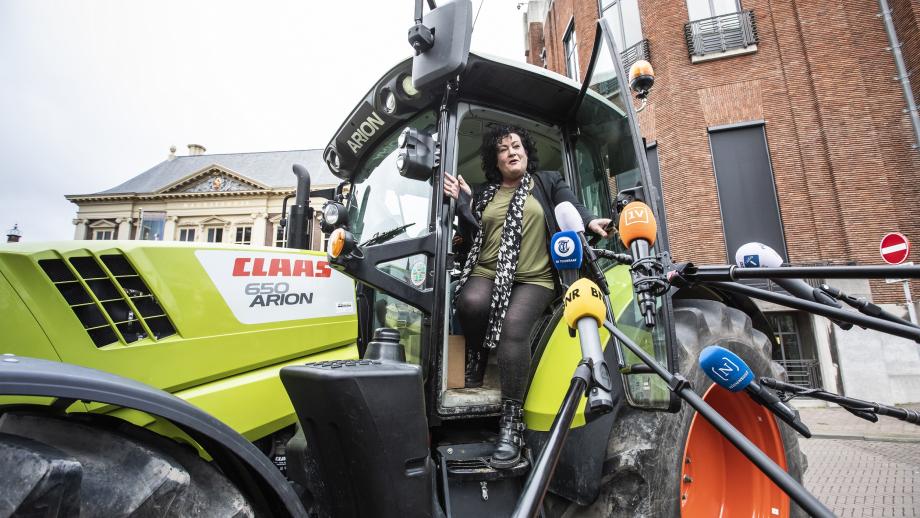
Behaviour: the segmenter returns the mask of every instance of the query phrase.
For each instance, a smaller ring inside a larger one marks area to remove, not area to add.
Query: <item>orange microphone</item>
[[[633,201],[625,206],[620,214],[618,230],[621,240],[626,247],[632,249],[632,245],[637,239],[646,241],[649,247],[653,246],[656,240],[657,224],[653,213],[650,207],[640,201]]]
[[[650,251],[656,240],[657,223],[650,207],[641,201],[633,201],[623,208],[620,215],[618,230],[621,241],[630,251],[633,258],[633,264],[631,268],[634,286],[638,299],[639,308],[645,319],[645,327],[655,327],[656,304],[654,295],[649,291],[650,284],[643,279],[653,274],[655,270],[648,262],[656,260]]]

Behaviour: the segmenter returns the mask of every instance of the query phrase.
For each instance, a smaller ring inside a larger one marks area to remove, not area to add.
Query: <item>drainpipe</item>
[[[879,0],[879,3],[881,11],[880,15],[883,19],[890,46],[894,59],[898,76],[896,79],[901,83],[902,89],[907,102],[907,110],[910,115],[912,125],[914,130],[916,142],[911,147],[916,150],[920,144],[920,117],[913,94],[901,49],[901,42],[899,41],[891,15],[891,11],[887,0]]]

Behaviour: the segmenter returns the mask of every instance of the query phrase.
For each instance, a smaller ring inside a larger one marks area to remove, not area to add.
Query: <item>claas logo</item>
[[[648,207],[644,205],[636,207],[627,207],[625,211],[625,216],[624,225],[641,224],[648,224],[650,221],[650,211]]]

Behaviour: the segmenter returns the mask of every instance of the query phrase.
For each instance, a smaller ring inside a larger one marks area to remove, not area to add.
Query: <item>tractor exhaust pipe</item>
[[[310,175],[306,168],[300,164],[293,164],[293,173],[297,178],[295,203],[291,206],[289,220],[287,247],[306,250],[310,248],[313,214],[313,210],[309,204],[311,182]]]

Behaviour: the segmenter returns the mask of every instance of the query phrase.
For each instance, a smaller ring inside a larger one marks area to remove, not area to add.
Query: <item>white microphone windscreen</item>
[[[772,248],[764,244],[757,242],[750,242],[739,247],[735,255],[736,265],[740,267],[780,267],[784,262],[782,257]]]
[[[560,229],[564,231],[569,230],[579,232],[584,232],[585,230],[584,224],[576,208],[569,201],[564,201],[556,206],[554,210],[555,216]]]

